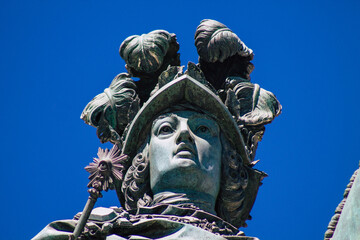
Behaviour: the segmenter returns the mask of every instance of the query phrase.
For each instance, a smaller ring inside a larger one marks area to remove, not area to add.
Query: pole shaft
[[[82,232],[87,221],[94,206],[96,202],[96,199],[95,199],[90,196],[89,197],[83,211],[77,224],[73,233],[74,239],[77,239],[80,235]]]

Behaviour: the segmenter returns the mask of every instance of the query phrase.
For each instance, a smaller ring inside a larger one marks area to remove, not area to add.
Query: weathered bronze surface
[[[360,186],[359,169],[357,169],[352,176],[348,185],[347,186],[343,195],[344,197],[336,209],[335,214],[332,218],[328,226],[328,229],[325,233],[324,240],[356,240],[360,238],[360,197]]]
[[[250,212],[252,208],[260,185],[266,174],[253,168],[257,161],[254,161],[258,143],[262,139],[266,125],[281,113],[281,105],[273,94],[250,82],[250,74],[254,68],[252,63],[253,53],[228,27],[214,20],[203,20],[196,30],[195,43],[199,56],[199,64],[188,63],[185,73],[180,65],[176,35],[163,30],[158,30],[139,36],[130,36],[120,46],[120,56],[125,60],[128,73],[122,73],[116,76],[108,88],[94,98],[85,108],[80,117],[86,123],[97,128],[97,135],[102,143],[110,141],[115,146],[110,150],[99,150],[98,157],[86,169],[90,174],[89,190],[90,196],[83,213],[76,215],[73,220],[64,220],[51,223],[37,235],[34,239],[197,239],[257,239],[249,237],[237,229],[246,226],[246,220],[251,219]],[[92,209],[97,198],[102,196],[101,191],[115,188],[122,208],[104,208]],[[135,81],[131,78],[136,76],[141,80]]]

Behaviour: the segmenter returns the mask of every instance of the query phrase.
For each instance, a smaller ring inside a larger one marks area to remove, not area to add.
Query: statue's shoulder
[[[166,240],[175,239],[204,239],[223,240],[227,239],[256,240],[256,238],[245,236],[240,232],[236,235],[222,235],[218,231],[231,231],[223,223],[220,227],[218,223],[209,221],[205,219],[199,219],[195,209],[192,216],[183,216],[181,217],[172,215],[150,214],[132,214],[122,208],[118,208],[114,207],[110,208],[98,207],[93,210],[85,227],[83,232],[80,237],[82,239],[97,239],[116,240],[129,239],[133,240],[156,239]],[[40,233],[33,238],[33,240],[54,239],[68,239],[72,235],[81,213],[79,213],[71,220],[63,220],[55,221],[46,226]],[[164,208],[159,206],[155,211]],[[211,227],[213,231],[209,231]]]

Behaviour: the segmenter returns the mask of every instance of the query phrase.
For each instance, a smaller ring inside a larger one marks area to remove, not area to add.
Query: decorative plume
[[[147,34],[131,36],[124,40],[119,49],[120,56],[125,60],[126,64],[125,66],[130,75],[141,79],[135,83],[137,84],[139,97],[142,103],[148,99],[157,82],[159,75],[170,66],[180,66],[180,54],[178,53],[179,45],[177,42],[175,34],[171,34],[164,30],[156,30]]]
[[[197,28],[195,35],[195,43],[199,56],[204,60],[208,62],[224,62],[224,60],[236,54],[238,54],[243,57],[251,56],[254,52],[246,46],[240,39],[239,37],[223,24],[217,21],[213,20],[206,19],[201,21],[200,25]]]
[[[253,64],[250,62],[253,58],[253,51],[242,42],[239,37],[223,24],[217,21],[206,19],[208,20],[203,20],[197,28],[195,35],[195,43],[199,56],[199,65],[206,78],[213,86],[217,90],[224,88],[224,83],[226,78],[232,76],[240,77],[250,81],[250,74],[254,68]]]
[[[158,70],[163,63],[163,59],[166,54],[168,50],[171,38],[171,34],[166,31],[162,30],[157,30],[151,32],[147,34],[140,35],[135,35],[131,36],[124,40],[120,47],[119,51],[120,55],[126,62],[128,68],[132,68],[138,72],[154,72]]]
[[[109,141],[115,144],[121,144],[121,136],[128,123],[133,119],[139,108],[139,99],[136,92],[136,86],[134,82],[127,73],[122,73],[115,77],[110,85],[110,87],[105,89],[104,92],[98,95],[92,100],[87,105],[83,111],[80,118],[84,120],[86,124],[88,124],[97,128],[97,135],[101,142],[104,143]]]
[[[253,84],[249,82],[234,78],[229,78],[226,80],[227,88],[227,100],[224,102],[232,114],[236,117],[239,124],[247,126],[256,126],[265,125],[271,123],[281,112],[282,107],[279,102],[276,98],[274,94],[264,89],[260,88],[258,84]]]
[[[225,104],[236,120],[243,136],[249,158],[252,162],[254,160],[258,144],[262,139],[265,129],[264,125],[271,123],[281,112],[282,106],[276,98],[274,94],[261,88],[258,84],[251,83],[241,78],[235,77],[229,77],[226,81],[225,87],[226,97]]]

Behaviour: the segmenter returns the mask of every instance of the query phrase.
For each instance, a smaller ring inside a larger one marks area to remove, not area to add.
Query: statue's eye
[[[208,127],[204,126],[199,126],[197,129],[198,132],[202,133],[206,133],[210,131]]]
[[[162,126],[159,130],[159,134],[169,134],[173,132],[173,130],[170,126],[164,125],[166,126]]]

